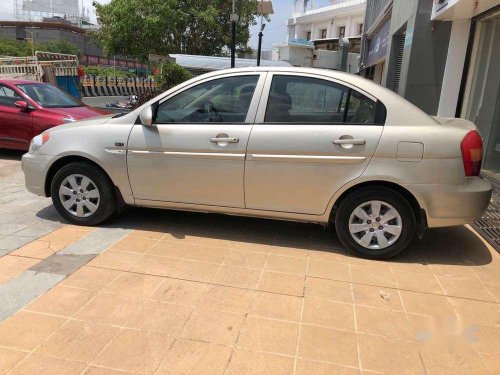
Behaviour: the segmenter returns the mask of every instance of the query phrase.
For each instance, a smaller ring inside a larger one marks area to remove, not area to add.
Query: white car
[[[218,71],[194,78],[160,95],[130,113],[96,118],[54,128],[33,139],[28,153],[22,157],[27,189],[38,195],[51,196],[59,213],[71,223],[87,225],[99,224],[125,205],[224,213],[329,224],[334,223],[339,237],[348,249],[361,256],[372,258],[386,258],[398,254],[426,227],[452,226],[475,221],[486,210],[491,194],[491,184],[479,177],[482,158],[482,141],[473,123],[460,119],[444,119],[431,117],[393,92],[359,76],[327,70],[296,68],[249,68]]]

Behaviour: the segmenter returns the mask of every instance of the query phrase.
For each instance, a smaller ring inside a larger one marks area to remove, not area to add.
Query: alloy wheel
[[[94,214],[98,209],[100,202],[100,194],[96,184],[89,178],[80,174],[71,174],[63,180],[59,188],[59,195],[60,201],[65,210],[75,217],[88,217]]]
[[[401,235],[403,223],[400,213],[391,205],[385,202],[377,200],[373,200],[361,204],[354,209],[349,219],[349,231],[351,236],[357,243],[365,248],[373,250],[378,250],[386,248],[395,243]]]

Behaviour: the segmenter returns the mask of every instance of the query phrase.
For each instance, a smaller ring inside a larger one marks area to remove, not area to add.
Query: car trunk
[[[476,126],[471,122],[467,120],[459,118],[450,118],[446,117],[430,116],[437,122],[442,125],[451,127],[464,130],[466,132],[476,129]]]

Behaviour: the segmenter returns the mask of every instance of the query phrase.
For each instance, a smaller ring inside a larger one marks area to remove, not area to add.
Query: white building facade
[[[293,0],[293,9],[292,18],[288,19],[287,24],[288,32],[287,39],[289,43],[295,40],[303,41],[301,40],[311,41],[338,38],[360,36],[363,32],[363,25],[366,6],[366,0]]]
[[[357,72],[359,64],[359,53],[360,41],[363,30],[363,25],[366,6],[366,0],[292,0],[292,17],[287,20],[287,39],[285,43],[273,46],[278,49],[277,59],[286,61],[295,66],[314,67],[339,70],[343,69],[349,72]],[[347,38],[351,41],[346,66],[341,66],[342,55],[340,51],[343,38]]]

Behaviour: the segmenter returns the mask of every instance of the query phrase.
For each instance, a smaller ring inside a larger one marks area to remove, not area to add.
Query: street
[[[125,96],[101,96],[99,97],[82,97],[82,102],[90,106],[100,108],[104,108],[106,107],[106,103],[111,103],[119,101],[127,101],[129,97]]]
[[[166,373],[287,374],[341,373],[346,374],[494,373],[498,368],[500,349],[500,256],[467,226],[427,230],[423,240],[416,240],[402,256],[389,261],[371,261],[352,257],[346,253],[331,230],[317,225],[207,214],[147,209],[130,209],[118,219],[99,227],[78,227],[62,223],[49,199],[28,194],[24,189],[19,152],[0,151],[1,175],[0,280],[0,373],[19,374],[39,372],[49,368],[56,374]]]

